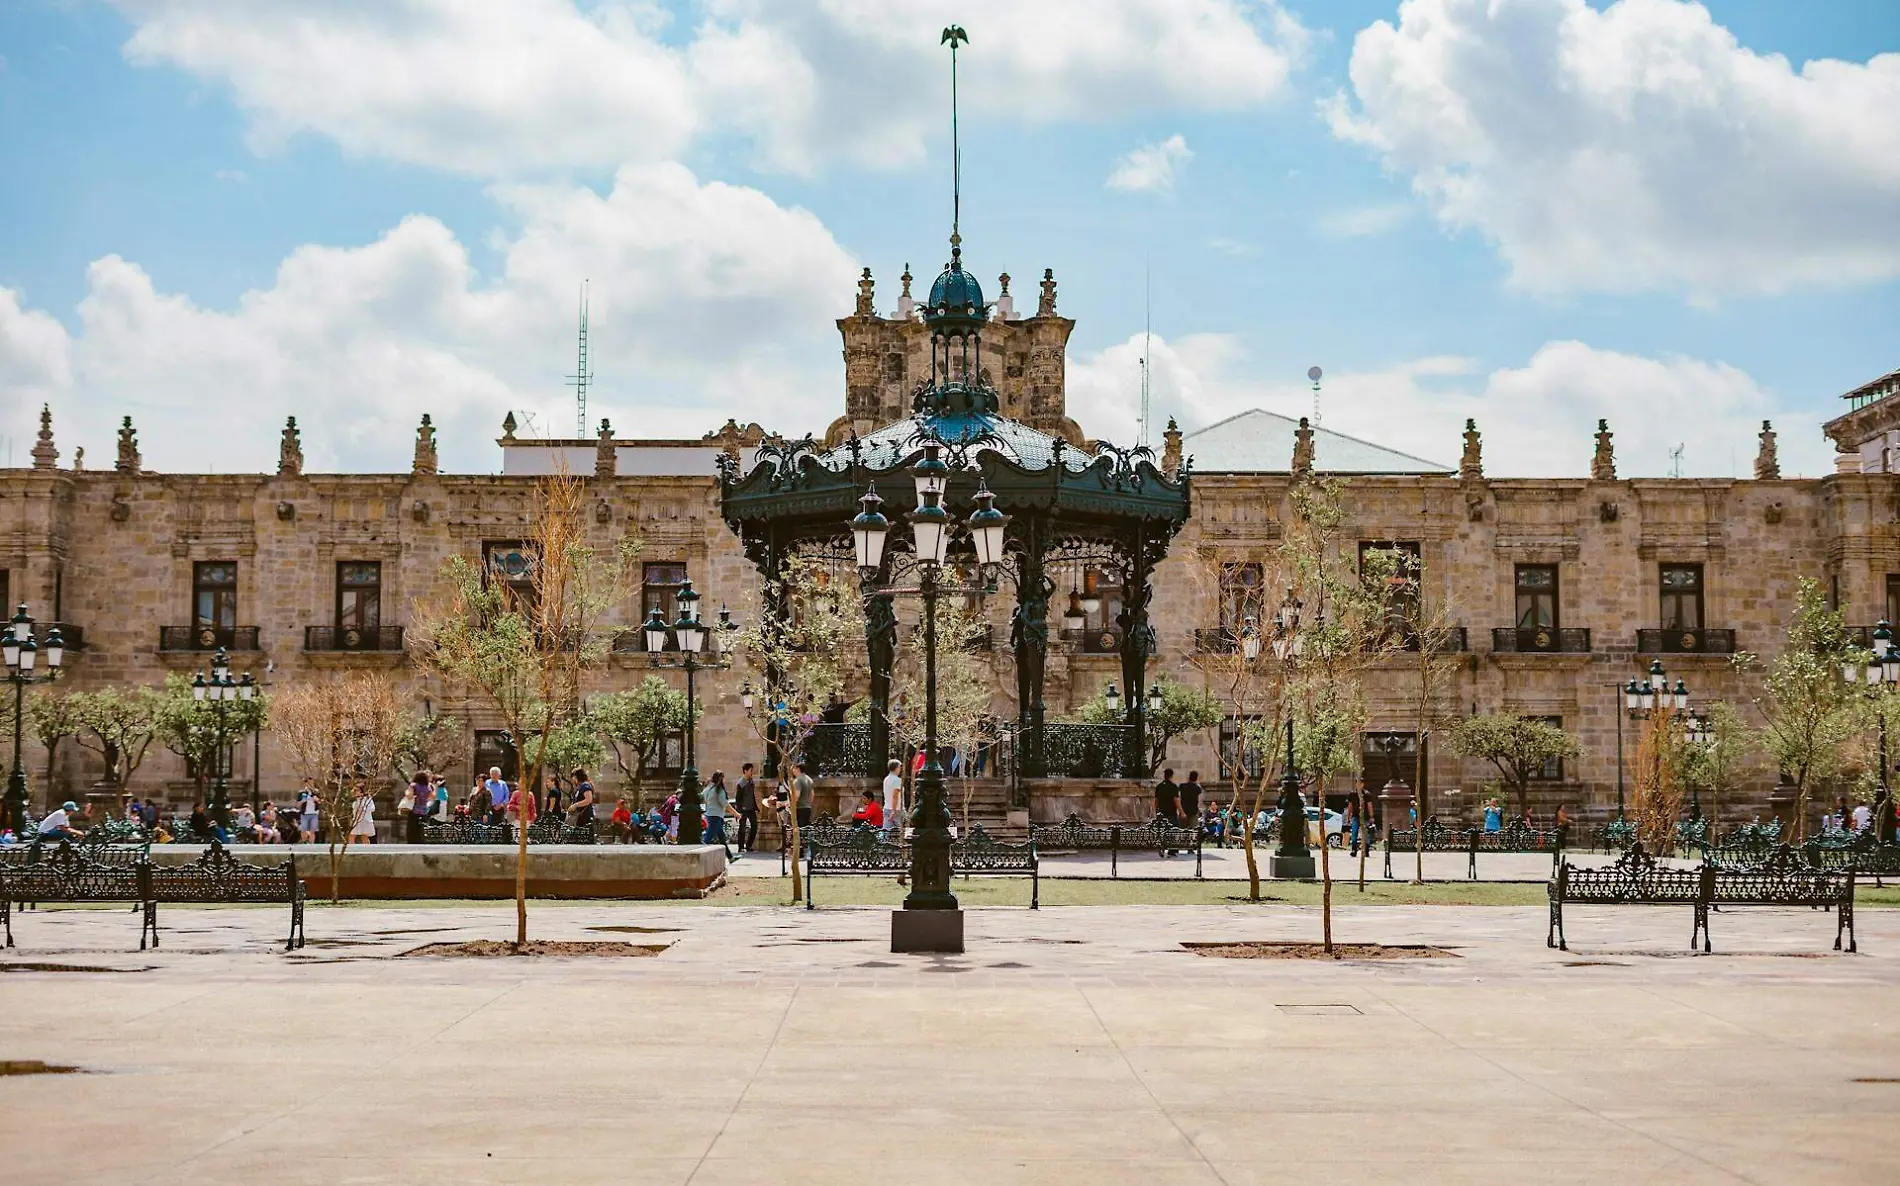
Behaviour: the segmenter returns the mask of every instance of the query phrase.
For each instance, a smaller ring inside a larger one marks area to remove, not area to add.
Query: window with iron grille
[[[478,779],[487,779],[490,768],[500,768],[504,780],[514,782],[518,776],[515,750],[504,741],[505,730],[476,730],[474,734],[474,768]]]
[[[1563,758],[1558,757],[1547,760],[1540,768],[1529,773],[1528,781],[1559,782],[1564,779]],[[1544,716],[1539,719],[1554,727],[1562,729],[1563,721],[1562,716]]]
[[[532,546],[520,540],[505,541],[488,541],[484,543],[484,580],[508,589],[514,608],[528,609],[535,601],[534,579],[535,556]]]
[[[1263,615],[1264,579],[1262,565],[1256,562],[1223,564],[1221,574],[1219,627],[1234,637],[1238,637],[1248,618],[1252,617],[1257,628]]]
[[[1664,564],[1659,567],[1661,625],[1664,630],[1701,630],[1703,621],[1703,566],[1699,564]]]
[[[643,619],[657,607],[662,618],[670,625],[676,620],[678,611],[677,594],[689,578],[686,563],[675,561],[646,562],[643,567],[643,591],[641,612]]]
[[[1223,720],[1219,728],[1219,749],[1221,760],[1221,780],[1230,781],[1238,775],[1246,782],[1257,782],[1265,767],[1266,757],[1259,744],[1249,744],[1242,750],[1243,733],[1252,732],[1252,741],[1259,741],[1257,717],[1229,717]]]
[[[194,625],[199,628],[230,630],[235,628],[237,620],[237,564],[233,561],[196,562],[193,567]]]
[[[1900,622],[1900,574],[1888,574],[1885,579],[1885,619],[1890,623]]]
[[[336,569],[336,626],[339,632],[355,631],[364,633],[375,631],[380,625],[381,562],[344,561],[338,563]]]

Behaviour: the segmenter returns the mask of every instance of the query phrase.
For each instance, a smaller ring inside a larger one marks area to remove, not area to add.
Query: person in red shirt
[[[507,812],[510,818],[525,825],[533,825],[538,814],[537,798],[533,791],[518,783],[507,798]]]
[[[615,840],[631,842],[632,834],[631,813],[625,798],[619,798],[610,818],[610,831]]]
[[[883,825],[883,811],[874,791],[867,790],[862,793],[862,802],[851,818],[854,824],[864,824],[874,829],[881,829]]]

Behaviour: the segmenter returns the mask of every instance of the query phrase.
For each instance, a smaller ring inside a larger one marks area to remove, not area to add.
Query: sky
[[[793,435],[822,431],[844,408],[838,329],[867,265],[888,314],[907,263],[921,291],[946,259],[951,206],[949,20],[969,30],[959,57],[964,257],[994,298],[1001,271],[1030,310],[1043,268],[1053,269],[1071,337],[1068,410],[1091,436],[1137,439],[1141,358],[1151,359],[1151,432],[1172,415],[1189,430],[1250,408],[1309,415],[1315,365],[1323,426],[1452,465],[1472,417],[1492,476],[1587,475],[1596,419],[1610,422],[1622,475],[1747,476],[1763,419],[1775,422],[1784,474],[1831,473],[1832,449],[1819,432],[1845,391],[1900,367],[1900,7],[1894,0],[1618,0],[485,0],[7,0],[0,4],[0,452],[24,465],[45,404],[66,464],[81,445],[92,469],[111,465],[119,419],[133,416],[147,467],[201,473],[269,470],[285,416],[297,416],[310,470],[404,471],[421,414],[433,414],[448,471],[495,472],[500,420],[512,409],[533,434],[573,436],[577,294],[588,282],[594,383],[589,410],[623,437],[699,435],[733,417]]]

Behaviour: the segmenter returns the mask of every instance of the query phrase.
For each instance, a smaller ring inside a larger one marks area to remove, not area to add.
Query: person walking
[[[1178,788],[1180,818],[1184,821],[1193,822],[1200,818],[1200,807],[1203,789],[1199,781],[1199,772],[1194,770],[1189,772],[1187,781]]]
[[[364,843],[374,843],[376,835],[374,820],[374,798],[366,791],[359,791],[352,802],[351,827],[350,836],[353,841]]]
[[[574,786],[574,794],[568,810],[568,822],[576,829],[590,834],[594,826],[596,793],[587,771],[577,766],[571,772],[570,776]]]
[[[727,840],[727,813],[731,802],[723,771],[715,770],[701,793],[701,802],[704,821],[703,843],[719,843],[725,852],[728,862],[733,857]]]
[[[802,830],[812,823],[815,786],[814,780],[804,770],[801,764],[793,763],[790,768],[795,796],[794,801],[794,814],[797,825]]]
[[[305,776],[298,797],[299,827],[299,839],[301,843],[311,844],[316,842],[320,820],[320,804],[313,779]]]
[[[423,824],[434,804],[434,790],[430,772],[424,769],[416,772],[405,798],[407,806],[404,816],[407,843],[418,844],[423,842]]]
[[[1162,777],[1155,787],[1154,795],[1155,811],[1156,815],[1178,826],[1180,819],[1180,790],[1174,779],[1174,769],[1165,767]]]
[[[502,778],[501,768],[497,766],[490,766],[487,779],[482,783],[482,789],[486,792],[487,804],[479,811],[491,823],[500,823],[505,807],[509,800],[510,790],[508,783]],[[471,807],[471,814],[477,813],[477,808]]]
[[[735,786],[734,805],[738,818],[736,845],[740,853],[755,851],[759,827],[759,808],[758,789],[754,763],[748,762],[742,764],[740,777]]]
[[[887,833],[899,828],[899,816],[904,796],[904,781],[901,760],[889,760],[887,772],[882,784],[882,827]]]

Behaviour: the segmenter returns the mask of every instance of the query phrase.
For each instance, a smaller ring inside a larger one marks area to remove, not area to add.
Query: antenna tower
[[[1313,412],[1311,420],[1312,427],[1316,429],[1320,426],[1320,395],[1321,387],[1320,383],[1323,373],[1322,368],[1316,365],[1309,368],[1307,376],[1311,382],[1313,397]]]
[[[1144,265],[1144,345],[1140,363],[1141,379],[1138,445],[1145,446],[1149,443],[1151,412],[1150,391],[1152,319],[1150,273],[1149,268]]]
[[[959,45],[969,43],[966,31],[960,25],[950,25],[942,31],[940,43],[950,45],[952,68],[952,127],[953,149],[953,225],[951,244],[955,255],[960,244],[960,143],[958,121],[957,74],[957,50]]]
[[[566,377],[567,383],[575,389],[577,412],[577,438],[584,440],[589,436],[587,422],[587,393],[594,374],[589,370],[588,355],[589,310],[588,293],[588,281],[584,279],[580,298],[578,322],[578,359],[576,373]]]
[[[1669,451],[1671,462],[1671,478],[1678,479],[1682,477],[1682,458],[1685,452],[1686,442],[1676,444]]]

